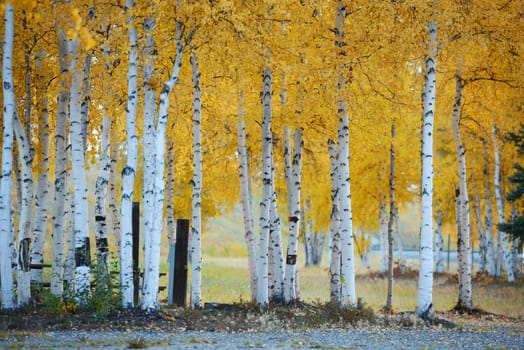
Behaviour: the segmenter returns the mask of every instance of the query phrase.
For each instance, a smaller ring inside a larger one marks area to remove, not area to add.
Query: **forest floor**
[[[423,321],[412,312],[402,312],[391,314],[378,313],[364,307],[341,311],[328,305],[301,305],[294,307],[277,306],[263,309],[250,305],[240,304],[236,305],[211,305],[212,310],[192,310],[180,308],[164,308],[159,312],[147,313],[137,310],[117,311],[104,315],[88,312],[59,315],[27,310],[23,311],[0,313],[0,348],[12,349],[27,348],[107,348],[111,349],[140,348],[171,349],[176,348],[208,349],[213,348],[269,348],[283,349],[306,348],[315,349],[397,348],[415,349],[426,348],[455,348],[482,349],[491,348],[524,349],[524,319],[507,317],[478,311],[469,315],[450,312],[433,314],[430,322]]]

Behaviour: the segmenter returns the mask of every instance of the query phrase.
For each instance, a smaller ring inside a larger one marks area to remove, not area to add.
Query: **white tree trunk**
[[[128,28],[129,55],[128,72],[128,84],[126,114],[127,161],[122,171],[121,217],[120,269],[120,284],[122,300],[122,309],[130,308],[134,306],[133,266],[132,257],[133,242],[132,223],[132,206],[134,190],[134,182],[137,164],[137,146],[136,123],[136,117],[138,94],[137,75],[138,77],[138,43],[136,27],[134,25],[134,16],[128,13],[126,21]],[[126,0],[125,7],[127,12],[133,12],[134,0]]]
[[[486,272],[487,252],[487,248],[486,235],[482,223],[481,207],[480,196],[477,191],[475,198],[475,211],[477,223],[478,236],[479,240],[479,271],[482,275]]]
[[[396,256],[398,257],[400,274],[404,275],[406,271],[406,259],[404,255],[404,253],[402,241],[402,234],[399,227],[399,220],[400,222],[398,207],[396,207],[395,210],[395,234],[397,238],[397,252]]]
[[[435,236],[436,242],[435,247],[435,271],[438,273],[444,273],[443,254],[443,249],[444,241],[443,243],[442,222],[442,212],[438,210],[437,214],[436,223]]]
[[[240,108],[239,115],[240,113],[241,120],[238,126],[238,141],[239,163],[240,188],[243,213],[244,231],[244,235],[246,243],[248,256],[248,265],[250,278],[251,294],[251,298],[253,302],[256,301],[257,281],[256,248],[256,239],[254,229],[254,225],[248,179],[249,178],[247,150],[246,145],[246,135],[244,121],[244,113],[243,108]]]
[[[339,178],[338,176],[340,211],[341,259],[341,272],[342,292],[341,296],[342,304],[354,306],[357,301],[355,287],[355,268],[353,238],[352,216],[350,184],[349,157],[349,125],[347,113],[343,107],[344,115],[339,121],[338,140],[338,144]]]
[[[144,252],[144,256],[151,257],[150,251],[151,245],[150,241],[153,230],[153,224],[155,212],[154,208],[155,204],[155,159],[156,115],[156,92],[151,83],[155,69],[156,51],[157,50],[153,35],[153,31],[156,24],[156,6],[150,15],[144,19],[143,62],[142,72],[143,90],[144,135],[143,160],[142,216],[142,228],[141,228]]]
[[[164,203],[165,181],[164,173],[165,169],[165,135],[166,131],[169,107],[169,96],[174,86],[178,81],[179,76],[182,63],[182,56],[184,48],[182,40],[182,24],[177,21],[176,30],[176,56],[174,60],[171,74],[168,80],[164,84],[159,97],[159,107],[157,124],[154,147],[154,203],[148,208],[144,208],[144,210],[153,210],[152,223],[152,227],[147,242],[144,236],[144,243],[148,243],[144,251],[144,278],[142,290],[142,298],[141,308],[146,311],[151,311],[159,308],[158,298],[159,278],[160,251]]]
[[[15,299],[14,284],[11,266],[11,258],[10,254],[12,241],[11,200],[11,190],[13,138],[13,121],[15,110],[15,105],[14,88],[12,70],[12,59],[14,28],[14,9],[10,2],[6,0],[4,12],[4,39],[2,55],[2,75],[3,97],[3,126],[2,149],[2,170],[0,184],[0,267],[1,289],[1,305],[2,309],[15,309]]]
[[[502,192],[500,182],[500,156],[498,148],[497,129],[494,125],[493,130],[494,154],[495,161],[494,184],[496,201],[497,205],[498,219],[499,224],[505,223],[504,214]],[[506,270],[507,275],[507,279],[510,283],[514,282],[514,276],[511,256],[510,252],[508,248],[508,238],[506,233],[498,230],[498,238],[502,244],[497,248],[502,251],[504,261],[504,265]]]
[[[167,187],[166,210],[166,219],[167,237],[169,243],[174,243],[176,239],[176,221],[174,209],[175,187],[175,163],[174,152],[173,148],[174,148],[173,142],[171,138],[168,138],[167,145]]]
[[[202,112],[200,82],[200,75],[197,55],[194,51],[190,59],[192,67],[193,99],[193,113],[192,128],[193,150],[193,166],[192,195],[192,212],[191,235],[192,278],[190,304],[192,309],[201,308],[201,280],[202,258],[202,246],[201,239],[202,233],[201,220],[202,222],[201,213],[202,177],[202,158],[201,135],[201,114]]]
[[[101,130],[101,143],[100,166],[99,175],[96,182],[95,192],[96,202],[95,207],[96,235],[97,277],[97,288],[104,290],[108,288],[110,282],[109,259],[109,249],[107,236],[106,203],[108,183],[111,164],[110,154],[111,148],[109,138],[111,122],[104,111],[103,120]]]
[[[336,143],[330,139],[328,141],[328,148],[330,159],[331,196],[332,210],[331,208],[329,228],[331,239],[331,246],[330,271],[330,301],[337,304],[341,304],[341,283],[340,279],[341,257],[341,248],[340,229],[339,197],[338,190],[338,165]]]
[[[45,52],[38,52],[35,64],[37,69],[37,76],[36,80],[39,86],[42,90],[41,96],[37,98],[37,111],[39,119],[39,125],[38,127],[39,133],[38,137],[40,146],[39,149],[39,160],[37,168],[37,172],[38,176],[37,180],[35,198],[35,210],[34,235],[31,250],[31,264],[43,264],[44,260],[43,251],[44,245],[46,238],[47,226],[49,189],[50,185],[49,178],[49,134],[48,111],[47,84],[44,80],[45,73],[43,63],[43,59]],[[31,281],[40,284],[43,280],[42,269],[31,269]]]
[[[64,274],[64,265],[65,243],[66,221],[67,210],[66,204],[68,195],[67,176],[67,169],[68,155],[66,151],[67,140],[66,127],[68,112],[68,105],[69,95],[67,89],[67,74],[69,70],[67,59],[68,54],[67,49],[67,41],[65,32],[60,26],[60,22],[57,18],[55,22],[55,27],[58,37],[58,46],[59,62],[61,74],[60,81],[60,89],[58,95],[55,134],[55,148],[54,195],[53,218],[52,243],[52,266],[51,285],[50,290],[52,294],[58,297],[62,297],[64,288],[63,282]]]
[[[289,228],[289,232],[286,261],[286,266],[284,284],[284,302],[287,304],[297,300],[297,292],[295,286],[297,271],[297,256],[298,250],[299,228],[301,217],[300,205],[301,187],[302,163],[302,150],[303,146],[302,133],[301,129],[295,129],[293,144],[293,155],[291,165],[286,164],[286,169],[291,168],[291,174],[286,170],[287,179],[289,204],[288,202]],[[286,130],[285,140],[287,153],[291,155],[291,149],[289,145],[289,132]]]
[[[71,57],[70,68],[72,75],[72,79],[70,87],[70,129],[71,151],[73,189],[73,202],[74,210],[73,214],[74,222],[75,248],[75,280],[74,285],[75,297],[80,305],[87,304],[90,287],[90,259],[88,221],[87,184],[85,170],[85,161],[84,157],[85,151],[83,139],[84,139],[81,116],[82,78],[82,71],[77,68],[78,53],[77,52],[79,43],[78,38],[74,40],[69,38],[69,56]]]
[[[29,138],[26,134],[18,115],[15,110],[13,124],[20,156],[19,159],[22,171],[21,176],[21,201],[18,231],[17,287],[18,293],[18,306],[26,305],[30,300],[31,296],[30,279],[31,281],[30,260],[30,247],[32,227],[33,181],[33,174],[32,169],[33,157]]]
[[[434,21],[429,24],[429,31],[430,41],[428,47],[428,53],[426,57],[426,63],[425,82],[423,95],[422,148],[422,167],[421,190],[421,214],[419,260],[420,258],[419,271],[419,275],[416,314],[423,318],[427,318],[432,306],[433,274],[433,224],[432,220],[433,212],[433,134],[436,85],[437,32],[437,26]]]
[[[484,180],[484,195],[485,217],[484,216],[485,224],[485,232],[487,251],[487,256],[486,256],[488,267],[488,275],[492,277],[496,275],[496,260],[494,248],[493,231],[493,219],[492,202],[493,198],[491,190],[491,180],[489,169],[490,159],[489,161],[487,143],[484,139],[483,144],[484,168],[483,172]]]
[[[470,257],[471,253],[470,240],[470,211],[467,184],[467,176],[465,150],[461,137],[460,128],[460,122],[462,103],[462,79],[459,70],[456,75],[456,93],[453,111],[452,121],[456,151],[458,162],[459,193],[457,198],[459,210],[458,215],[459,226],[457,250],[458,256],[458,268],[459,286],[458,307],[470,310],[473,308],[472,297],[471,271],[471,262]]]
[[[277,193],[275,187],[275,172],[273,151],[272,149],[271,160],[272,165],[271,178],[271,194],[270,217],[270,241],[271,263],[272,268],[270,272],[272,277],[269,289],[270,297],[273,301],[278,302],[283,301],[284,270],[284,262],[282,240],[282,236],[280,218],[278,214],[277,203]]]
[[[269,285],[268,274],[268,265],[270,230],[271,181],[271,170],[272,134],[271,130],[272,108],[271,102],[272,100],[272,71],[266,67],[263,74],[263,86],[262,101],[263,107],[262,130],[262,199],[260,205],[260,229],[257,272],[258,270],[257,291],[257,295],[256,300],[258,305],[267,306],[269,302],[269,296],[268,289]]]

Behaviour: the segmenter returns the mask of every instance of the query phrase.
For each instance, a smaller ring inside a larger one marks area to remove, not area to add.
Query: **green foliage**
[[[499,230],[511,234],[515,238],[520,238],[521,245],[524,240],[524,201],[522,200],[524,195],[524,167],[519,164],[514,164],[515,173],[508,178],[513,187],[506,197],[511,202],[520,202],[521,206],[521,215],[518,215],[512,218],[510,222],[498,225]],[[509,133],[506,139],[514,144],[517,148],[517,152],[520,154],[524,154],[524,125],[521,124],[520,129],[517,133]]]

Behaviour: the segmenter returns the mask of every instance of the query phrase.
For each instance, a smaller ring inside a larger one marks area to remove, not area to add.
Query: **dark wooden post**
[[[173,279],[172,301],[178,306],[184,307],[186,304],[187,287],[188,265],[188,248],[189,226],[189,220],[185,219],[178,219],[177,222],[176,234],[174,275],[170,277]]]
[[[134,293],[133,297],[135,308],[139,303],[140,274],[139,265],[139,237],[140,215],[140,204],[137,202],[132,202],[132,230],[133,238],[132,236],[133,244],[132,249],[133,283]]]

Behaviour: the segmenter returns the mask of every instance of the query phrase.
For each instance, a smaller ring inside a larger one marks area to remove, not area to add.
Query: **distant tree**
[[[515,171],[513,175],[508,177],[509,181],[514,185],[513,189],[506,195],[508,201],[515,202],[524,198],[524,167],[518,163],[514,165]],[[511,234],[514,239],[519,238],[522,244],[524,237],[524,209],[524,201],[521,201],[521,213],[515,217],[508,223],[499,224],[498,226],[501,231]],[[520,129],[517,133],[508,133],[507,140],[515,144],[518,154],[524,154],[524,124],[521,124]]]

